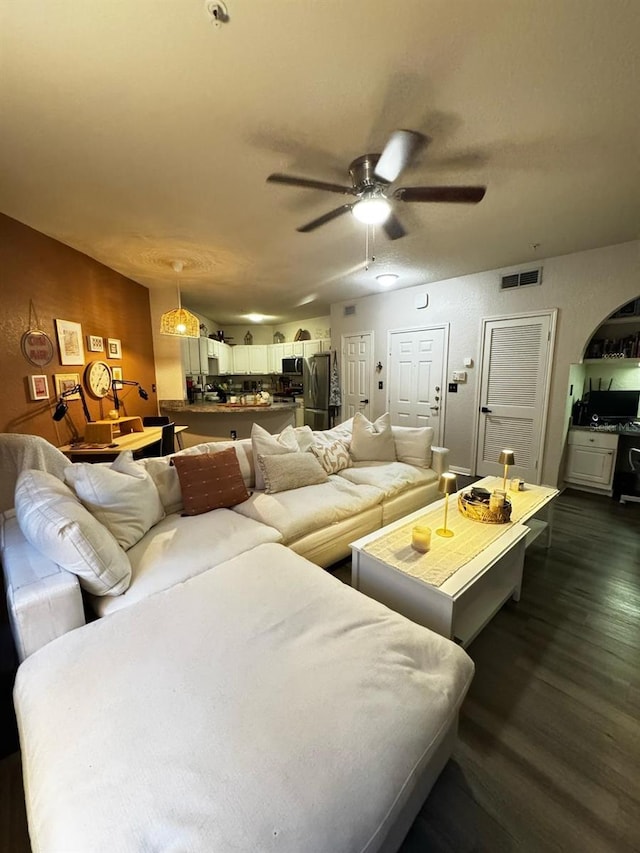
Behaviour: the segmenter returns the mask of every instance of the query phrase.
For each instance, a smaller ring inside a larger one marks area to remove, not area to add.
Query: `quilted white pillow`
[[[310,450],[320,463],[327,474],[335,474],[352,465],[348,444],[342,440],[337,440],[327,445],[313,445]]]
[[[46,472],[26,469],[18,476],[15,492],[15,503],[16,515],[21,531],[29,543],[44,555],[65,569],[77,575],[83,588],[95,595],[119,595],[128,588],[131,577],[131,567],[127,556],[110,532],[84,507],[73,493],[60,479]]]
[[[127,550],[139,541],[149,529],[161,520],[165,514],[156,485],[144,466],[134,460],[131,451],[123,451],[110,466],[97,465],[90,463],[77,463],[67,467],[64,472],[64,480],[74,491],[83,504],[99,522],[109,530],[123,549]]]
[[[380,416],[375,422],[371,422],[358,411],[354,416],[350,451],[352,459],[357,462],[366,461],[396,461],[396,453],[393,435],[391,429],[390,414],[386,413]]]
[[[252,426],[251,437],[255,466],[256,489],[265,490],[264,476],[258,462],[258,455],[281,455],[287,453],[299,452],[299,447],[293,426],[288,426],[278,435],[273,435],[254,422]]]
[[[391,426],[395,447],[397,460],[417,467],[426,468],[431,467],[432,455],[432,446],[434,431],[432,427],[415,427]]]

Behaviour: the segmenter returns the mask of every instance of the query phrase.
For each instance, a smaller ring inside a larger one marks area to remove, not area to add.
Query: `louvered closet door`
[[[551,355],[552,315],[546,314],[522,318],[486,321],[484,335],[480,404],[481,408],[477,448],[476,471],[478,475],[502,475],[504,468],[497,461],[503,448],[513,448],[516,464],[509,469],[509,477],[517,476],[531,483],[540,483],[541,457],[545,425],[543,420],[546,409],[549,359]]]

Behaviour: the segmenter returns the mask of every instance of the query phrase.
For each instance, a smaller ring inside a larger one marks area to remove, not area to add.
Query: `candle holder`
[[[425,553],[429,550],[431,542],[431,528],[425,525],[420,524],[414,526],[412,529],[412,542],[411,542],[413,549],[421,553]]]
[[[449,495],[457,492],[457,476],[453,473],[448,472],[443,474],[439,477],[438,487],[439,491],[445,495],[444,518],[443,527],[436,530],[436,534],[442,537],[449,538],[454,536],[454,532],[447,528],[448,508],[448,503]]]
[[[509,466],[514,464],[514,451],[507,448],[502,450],[499,456],[499,463],[504,465],[503,485],[502,490],[506,492],[507,486],[506,487]]]

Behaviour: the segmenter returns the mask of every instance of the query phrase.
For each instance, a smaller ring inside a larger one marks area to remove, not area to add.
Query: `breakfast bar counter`
[[[252,423],[257,423],[270,433],[279,433],[288,425],[295,425],[296,403],[272,403],[268,405],[249,405],[213,402],[204,402],[179,404],[160,402],[160,411],[162,415],[168,415],[173,421],[188,425],[189,429],[185,436],[185,447],[214,440],[228,440],[232,437],[239,438],[250,438]]]

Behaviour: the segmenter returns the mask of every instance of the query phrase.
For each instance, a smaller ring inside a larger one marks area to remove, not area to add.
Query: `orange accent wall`
[[[85,390],[84,367],[90,361],[98,359],[122,368],[123,378],[138,381],[149,394],[149,401],[142,400],[134,386],[125,386],[120,394],[122,415],[157,414],[157,399],[152,387],[156,381],[148,290],[95,260],[0,213],[0,431],[41,435],[57,446],[68,443],[76,434],[82,435],[85,422],[81,400],[70,400],[67,416],[57,424],[51,419],[56,403],[54,375],[58,373],[78,373]],[[55,322],[56,318],[82,324],[85,365],[61,365]],[[53,359],[44,368],[33,365],[22,355],[21,340],[24,331],[37,326],[48,334],[54,346]],[[31,401],[28,376],[39,374],[47,375],[50,397],[48,401]],[[109,396],[98,401],[86,393],[88,406],[93,419],[105,417],[114,404]],[[106,349],[107,337],[121,340],[122,359],[108,359]],[[87,348],[87,335],[104,337],[105,352],[92,354]]]

